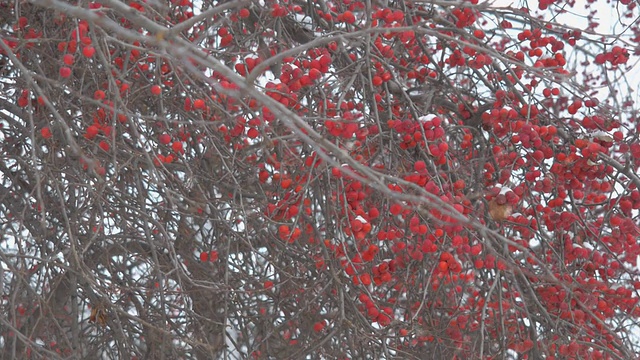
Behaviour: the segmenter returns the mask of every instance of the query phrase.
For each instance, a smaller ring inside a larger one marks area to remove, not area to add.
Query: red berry
[[[439,270],[442,272],[446,272],[449,268],[449,264],[445,261],[440,261],[438,265]]]
[[[100,90],[98,90],[94,92],[94,99],[99,100],[100,100],[104,99],[106,95],[105,95],[104,91]]]
[[[172,147],[173,151],[177,153],[184,153],[183,146],[182,142],[178,141],[174,141],[176,142],[173,142]]]
[[[249,139],[254,139],[258,137],[260,134],[260,132],[255,128],[250,128],[247,132],[247,137],[251,138]]]
[[[323,330],[325,326],[325,322],[323,321],[319,321],[314,324],[313,328],[315,332],[319,332]]]
[[[153,85],[151,88],[151,93],[156,96],[161,94],[162,90],[162,88],[158,85]]]
[[[199,256],[201,261],[203,262],[207,262],[209,257],[209,253],[207,252],[201,252]]]
[[[348,24],[352,24],[355,22],[355,18],[354,14],[350,11],[346,11],[342,14],[342,18],[344,22]]]
[[[167,134],[162,134],[159,136],[159,140],[162,145],[166,145],[170,143],[171,141],[171,136]]]
[[[320,70],[313,68],[314,69],[310,69],[309,74],[310,75],[308,75],[310,79],[315,80],[319,79],[322,75],[322,74],[320,71]]]
[[[99,147],[106,152],[108,152],[110,148],[110,147],[109,143],[103,140],[99,142]]]
[[[386,314],[383,313],[379,314],[376,320],[381,326],[388,326],[391,322],[391,318]]]
[[[18,20],[18,25],[19,29],[24,29],[28,24],[28,19],[25,17],[20,17]]]
[[[22,97],[18,98],[17,103],[19,106],[24,108],[24,107],[28,106],[29,102],[29,100],[27,96],[20,96]]]
[[[65,54],[63,57],[63,62],[67,65],[72,65],[74,62],[74,56],[71,54]]]
[[[86,46],[82,51],[83,55],[88,58],[90,58],[94,55],[95,51],[95,48],[92,46]]]
[[[319,60],[321,66],[326,67],[327,67],[331,64],[332,60],[330,55],[326,54],[325,54],[321,56]]]
[[[239,17],[242,18],[246,18],[250,16],[250,14],[249,10],[245,8],[246,9],[241,9],[239,12]]]
[[[67,77],[71,76],[72,71],[71,70],[69,67],[61,67],[60,70],[60,76],[64,78],[69,78]]]
[[[196,109],[203,109],[205,106],[204,100],[200,99],[198,99],[193,102],[193,107]]]
[[[43,138],[48,139],[52,137],[52,135],[51,131],[49,127],[45,127],[41,129],[41,134]]]
[[[98,135],[99,131],[99,128],[95,125],[91,125],[86,129],[85,138],[89,139],[93,139],[94,138]]]
[[[107,169],[104,168],[104,166],[98,166],[98,168],[96,168],[96,174],[100,175],[101,176],[105,176],[107,173]]]
[[[210,262],[214,262],[217,261],[219,256],[217,251],[213,250],[209,253],[209,260]]]
[[[220,42],[220,46],[223,47],[227,46],[228,45],[233,41],[233,36],[230,34],[226,34],[228,35],[223,36]]]
[[[247,72],[247,70],[245,66],[245,64],[241,63],[236,63],[234,67],[237,73],[241,75],[241,76],[245,76]]]

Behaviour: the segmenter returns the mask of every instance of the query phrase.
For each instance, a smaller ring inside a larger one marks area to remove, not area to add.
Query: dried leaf
[[[91,312],[89,320],[90,323],[95,323],[100,326],[102,327],[106,325],[106,313],[105,308],[101,305],[94,305],[96,306],[92,306]]]
[[[493,220],[500,221],[505,219],[509,217],[512,213],[513,209],[511,205],[507,204],[499,205],[495,199],[492,199],[489,203],[488,213]]]

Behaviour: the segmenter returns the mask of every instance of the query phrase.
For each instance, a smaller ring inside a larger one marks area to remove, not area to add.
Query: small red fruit
[[[352,24],[355,22],[355,18],[354,14],[350,11],[346,11],[342,14],[342,18],[344,22],[348,24]]]
[[[447,262],[445,261],[440,261],[438,265],[438,267],[441,272],[446,272],[449,268],[449,266]]]
[[[59,72],[61,77],[66,78],[70,77],[72,72],[70,68],[68,67],[61,67]]]
[[[94,99],[99,100],[101,100],[105,98],[106,94],[102,90],[98,90],[94,92]]]
[[[158,85],[153,85],[151,88],[151,93],[156,96],[161,94],[162,90],[162,88]]]
[[[252,128],[247,131],[247,135],[250,139],[254,139],[258,137],[260,134],[260,133],[256,128]]]
[[[207,262],[209,257],[209,253],[207,252],[201,252],[199,256],[201,261],[203,262]]]
[[[159,140],[162,145],[166,145],[170,143],[171,141],[171,136],[167,134],[162,134],[159,136]]]
[[[82,52],[85,57],[90,58],[94,55],[95,51],[95,48],[92,46],[87,46],[83,48]]]
[[[198,99],[193,102],[193,107],[196,109],[203,109],[205,106],[204,100],[200,99]]]
[[[63,62],[67,65],[72,65],[74,62],[74,56],[71,54],[65,54],[63,57]]]
[[[102,166],[98,166],[95,170],[96,174],[102,177],[104,177],[106,174],[106,169]]]
[[[110,147],[109,143],[103,140],[99,142],[99,147],[106,152],[108,152],[110,148]]]
[[[223,36],[220,41],[220,46],[223,47],[227,46],[228,45],[233,41],[233,36],[230,34],[226,34],[228,35]]]
[[[384,327],[384,326],[388,326],[391,322],[391,320],[390,316],[384,313],[380,313],[377,318],[376,320],[378,323],[380,325]]]
[[[51,131],[49,127],[45,127],[41,129],[41,134],[44,139],[48,139],[52,137],[52,135]]]
[[[246,9],[241,9],[239,12],[239,17],[242,18],[247,18],[251,15],[250,14],[249,10],[245,8]]]
[[[174,141],[176,142],[173,142],[172,147],[173,151],[177,153],[184,153],[183,146],[182,142],[178,141]]]
[[[85,134],[85,138],[89,139],[90,140],[94,138],[98,135],[99,131],[99,129],[97,126],[93,125],[92,125],[88,127]]]
[[[288,178],[283,180],[282,179],[281,186],[284,190],[285,189],[289,188],[291,186],[292,182],[292,180]]]
[[[316,80],[322,77],[322,73],[318,69],[312,68],[309,72],[309,78],[313,80]]]
[[[313,328],[315,332],[320,332],[324,329],[325,325],[325,322],[323,321],[319,321],[314,324]]]
[[[22,30],[23,29],[28,25],[28,19],[25,17],[20,17],[18,20],[18,28]]]
[[[17,103],[19,106],[24,108],[24,107],[28,106],[29,102],[28,95],[27,93],[27,96],[24,95],[18,98]]]
[[[218,251],[214,250],[212,250],[209,254],[209,260],[210,262],[214,262],[218,260],[219,254],[218,256]]]

